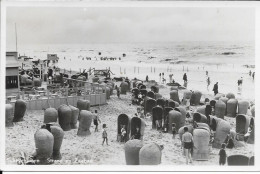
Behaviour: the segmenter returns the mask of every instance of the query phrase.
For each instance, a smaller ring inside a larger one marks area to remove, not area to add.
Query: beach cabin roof
[[[18,53],[16,52],[6,52],[6,68],[19,67],[21,66],[21,64],[18,60],[18,55],[17,57]]]
[[[59,58],[58,59],[57,54],[47,54],[47,60],[58,60]]]

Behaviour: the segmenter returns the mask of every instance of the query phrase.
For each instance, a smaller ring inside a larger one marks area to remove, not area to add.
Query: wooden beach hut
[[[131,119],[128,115],[124,114],[120,114],[118,117],[117,122],[117,141],[119,141],[120,143],[121,139],[121,129],[123,124],[125,126],[126,134],[126,141],[130,140],[129,139],[130,132],[131,126]]]

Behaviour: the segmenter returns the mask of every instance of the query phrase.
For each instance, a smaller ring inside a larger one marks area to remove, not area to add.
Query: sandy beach
[[[109,146],[106,145],[102,146],[102,138],[101,127],[99,132],[94,132],[94,127],[93,122],[90,129],[92,135],[85,137],[81,137],[77,136],[77,129],[65,132],[65,136],[61,148],[62,160],[53,162],[54,164],[61,165],[81,164],[84,165],[92,164],[99,165],[103,164],[108,165],[125,165],[124,144],[116,141],[117,133],[117,128],[116,124],[118,115],[124,113],[132,117],[136,113],[137,105],[131,105],[131,96],[129,92],[127,95],[121,95],[121,99],[118,99],[114,92],[107,104],[99,107],[91,107],[91,111],[97,109],[102,123],[107,124],[108,130],[108,134]],[[24,152],[28,155],[31,155],[35,151],[34,134],[43,124],[43,111],[28,111],[24,117],[25,121],[16,123],[14,127],[10,128],[6,128],[6,160],[7,164],[16,164],[16,160],[20,158],[20,152]],[[164,145],[164,149],[162,152],[162,160],[161,165],[186,165],[185,158],[182,153],[181,144],[178,134],[173,140],[171,134],[165,133],[160,133],[156,130],[152,129],[151,121],[150,117],[145,119],[146,124],[144,137],[143,141],[145,145],[154,141],[160,145]],[[254,145],[250,144],[246,144],[243,142],[239,142],[239,147],[232,149],[226,149],[227,155],[240,154],[250,157],[254,155]],[[194,161],[193,165],[218,165],[218,155],[219,149],[211,148],[209,159],[208,161]],[[169,98],[169,87],[161,85],[160,88],[160,93],[164,98]],[[225,118],[231,125],[233,130],[235,130],[235,118],[225,117]],[[208,97],[213,99],[213,95],[203,95],[203,98]],[[182,95],[182,90],[180,90],[180,98]],[[248,113],[250,116],[250,111]]]

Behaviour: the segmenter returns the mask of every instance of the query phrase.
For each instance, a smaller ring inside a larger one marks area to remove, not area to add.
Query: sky
[[[195,41],[254,41],[255,35],[255,12],[253,8],[243,8],[233,7],[225,8],[209,7],[207,8],[197,7],[106,7],[37,7],[8,7],[6,17],[6,27],[7,45],[15,45],[15,22],[17,26],[18,44],[77,44],[100,43],[113,43],[117,42],[122,43],[149,42],[172,42]]]

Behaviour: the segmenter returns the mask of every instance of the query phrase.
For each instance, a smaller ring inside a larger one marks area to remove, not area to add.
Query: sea
[[[47,54],[57,54],[59,61],[57,65],[59,68],[75,71],[83,71],[83,69],[89,70],[90,68],[101,69],[110,69],[114,77],[123,77],[136,78],[144,80],[147,74],[150,80],[154,80],[160,82],[159,73],[163,73],[167,83],[169,82],[169,75],[173,74],[173,79],[182,85],[183,83],[182,77],[185,72],[188,78],[188,88],[192,90],[198,89],[205,93],[211,94],[214,83],[218,82],[219,86],[219,93],[225,93],[232,92],[239,97],[253,101],[255,97],[255,87],[253,78],[249,75],[249,71],[255,72],[255,46],[254,42],[169,42],[163,43],[99,43],[77,44],[48,44],[18,45],[18,51],[20,55],[25,55],[33,58],[36,60],[40,59],[42,60],[47,59]],[[239,94],[237,80],[242,77],[243,79],[242,91]],[[212,84],[207,89],[206,80],[206,72],[207,70]],[[99,60],[102,58],[118,58],[115,60]],[[7,46],[7,51],[13,51],[12,48]],[[86,58],[92,58],[88,61]]]

